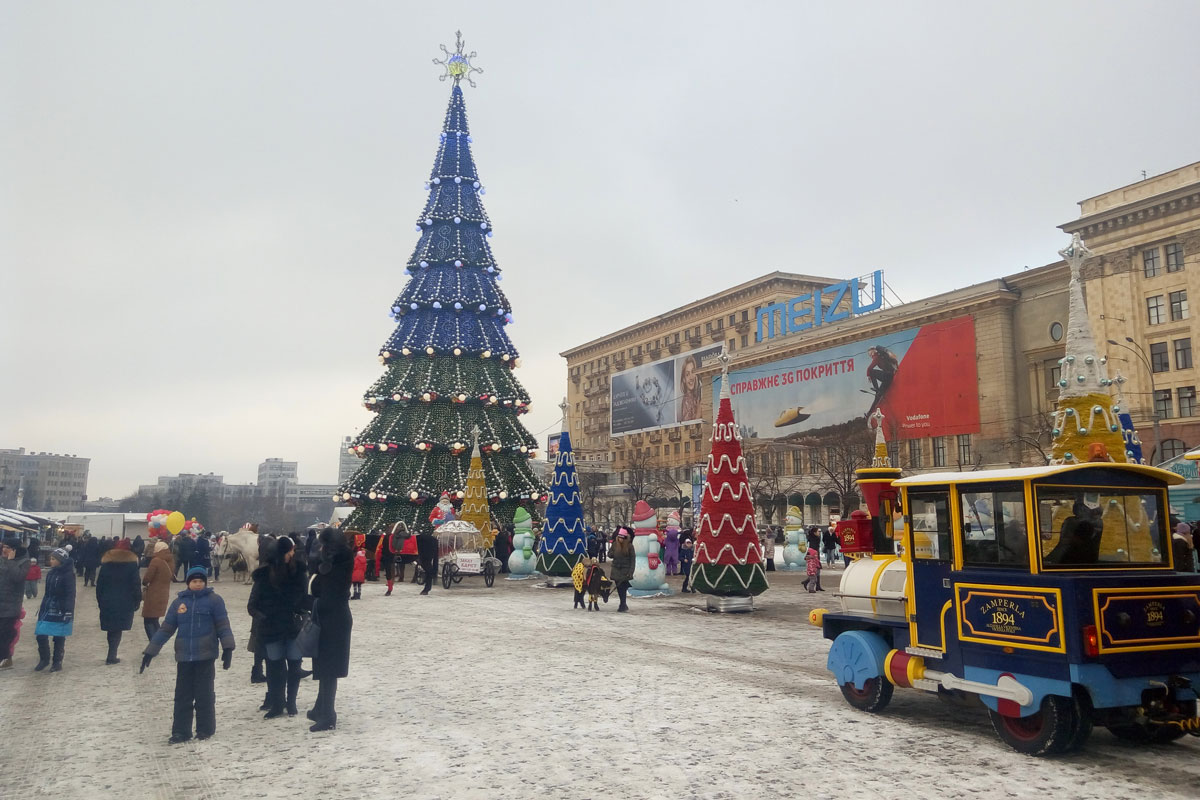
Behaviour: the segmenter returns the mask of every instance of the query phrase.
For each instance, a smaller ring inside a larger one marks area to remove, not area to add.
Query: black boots
[[[111,665],[120,663],[120,659],[116,656],[122,636],[122,631],[107,631],[108,652],[105,664]]]
[[[268,660],[266,664],[266,677],[268,686],[266,702],[267,712],[263,719],[272,719],[284,715],[285,692],[287,681],[287,665],[283,659],[278,660]]]
[[[52,663],[50,669],[51,672],[57,672],[62,670],[62,665],[65,649],[65,638],[60,636],[55,636],[53,639],[53,650]]]
[[[251,676],[251,684],[264,683],[268,680],[264,675],[263,670],[264,660],[261,656],[255,655]]]
[[[37,644],[39,656],[39,660],[37,664],[34,668],[35,671],[42,671],[51,663],[51,655],[49,638],[45,636],[37,636]]]
[[[301,668],[301,660],[287,660],[286,700],[285,705],[286,712],[289,717],[297,716],[298,712],[296,702],[299,684],[304,672]]]
[[[310,732],[316,732],[335,729],[337,718],[335,703],[337,684],[337,678],[326,678],[319,681],[318,697],[315,705],[308,715],[315,723],[310,727]]]

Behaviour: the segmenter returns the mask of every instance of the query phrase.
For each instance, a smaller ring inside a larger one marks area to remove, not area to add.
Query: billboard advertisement
[[[702,420],[700,370],[714,363],[722,348],[721,343],[645,364],[613,374],[610,384],[611,431],[613,436],[676,426]]]
[[[847,423],[866,419],[878,407],[884,415],[884,430],[889,439],[910,439],[972,433],[980,431],[974,318],[966,316],[872,337],[865,340],[729,373],[731,399],[738,425],[748,438],[785,440],[834,434]],[[719,403],[720,375],[714,379],[714,404]]]
[[[551,462],[555,461],[559,452],[559,445],[561,438],[561,432],[551,434],[547,437],[546,460]]]

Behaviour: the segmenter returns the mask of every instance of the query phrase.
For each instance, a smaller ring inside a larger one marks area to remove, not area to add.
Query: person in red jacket
[[[352,577],[353,593],[350,599],[361,599],[361,589],[366,577],[367,561],[365,550],[360,547],[356,552],[353,565]]]
[[[391,596],[395,580],[395,555],[392,548],[390,535],[380,535],[376,549],[375,558],[376,575],[383,574],[386,580],[387,588],[385,596]]]
[[[404,582],[404,575],[405,565],[414,564],[411,582],[417,583],[419,570],[416,565],[418,558],[416,536],[407,533],[407,529],[405,528],[404,540],[400,552],[401,564],[398,579],[400,582]],[[401,522],[396,526],[402,526],[405,524]]]

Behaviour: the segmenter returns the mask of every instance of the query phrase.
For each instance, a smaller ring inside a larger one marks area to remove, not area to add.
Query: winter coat
[[[131,551],[139,557],[143,555],[146,546],[145,542],[139,534],[131,543]]]
[[[834,551],[838,545],[838,540],[831,527],[822,534],[822,541],[823,549],[828,552]]]
[[[273,577],[271,572],[279,568],[274,565],[265,565],[256,569],[252,575],[253,585],[247,607],[249,613],[254,621],[256,644],[260,646],[293,638],[298,634],[301,626],[299,616],[305,601],[307,582],[307,571],[294,560],[290,563],[283,565],[283,569]]]
[[[611,578],[615,583],[619,583],[632,581],[633,577],[635,560],[633,545],[628,539],[617,539],[612,546],[611,554]]]
[[[24,594],[25,580],[30,568],[30,560],[23,556],[17,556],[12,559],[0,559],[0,618],[16,618],[20,616]]]
[[[185,533],[181,533],[175,537],[175,548],[176,564],[182,564],[186,567],[191,564],[195,548],[195,544],[189,535]]]
[[[811,577],[818,575],[821,569],[821,559],[816,549],[810,547],[807,552],[806,557],[806,574]]]
[[[76,578],[73,561],[69,557],[47,573],[42,600],[38,612],[37,635],[61,636],[69,636],[72,632],[76,592]]]
[[[169,549],[154,554],[142,578],[141,582],[145,589],[142,608],[142,617],[157,619],[165,615],[170,597],[170,590],[175,568],[175,563]]]
[[[364,551],[360,549],[355,555],[353,565],[352,575],[351,579],[353,583],[363,583],[366,579],[367,559]]]
[[[132,629],[133,617],[142,600],[139,560],[133,552],[114,548],[104,554],[95,585],[101,631],[125,631]]]
[[[332,560],[322,559],[311,581],[310,589],[315,602],[314,614],[320,627],[317,655],[313,660],[313,678],[317,680],[324,678],[344,678],[348,673],[351,633],[353,622],[349,604],[353,556],[348,549],[335,554]]]
[[[208,586],[197,592],[187,589],[178,593],[177,598],[171,602],[162,625],[144,650],[144,654],[154,656],[158,654],[162,646],[177,632],[174,648],[176,662],[212,661],[219,657],[218,644],[222,650],[234,650],[235,643],[224,601]]]
[[[375,567],[377,573],[381,573],[394,564],[395,556],[391,548],[391,537],[388,535],[381,535],[375,553]]]
[[[680,565],[686,568],[692,564],[694,556],[694,542],[690,539],[685,539],[681,545],[680,550]]]
[[[212,548],[211,543],[207,538],[201,537],[194,541],[194,545],[190,564],[194,566],[201,566],[207,569],[211,569],[211,552]]]
[[[95,569],[100,565],[101,553],[100,543],[96,538],[92,537],[85,541],[82,545],[82,552],[81,557],[82,563],[85,569]]]

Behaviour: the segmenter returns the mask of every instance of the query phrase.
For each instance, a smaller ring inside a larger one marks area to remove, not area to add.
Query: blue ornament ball
[[[456,310],[462,310],[463,307],[461,302],[455,302],[454,306]]]
[[[432,303],[432,307],[436,309],[440,309],[442,307],[440,301],[435,301]]]
[[[412,302],[411,304],[410,302],[410,307],[412,310],[416,310],[418,308],[418,304],[416,302]]]

